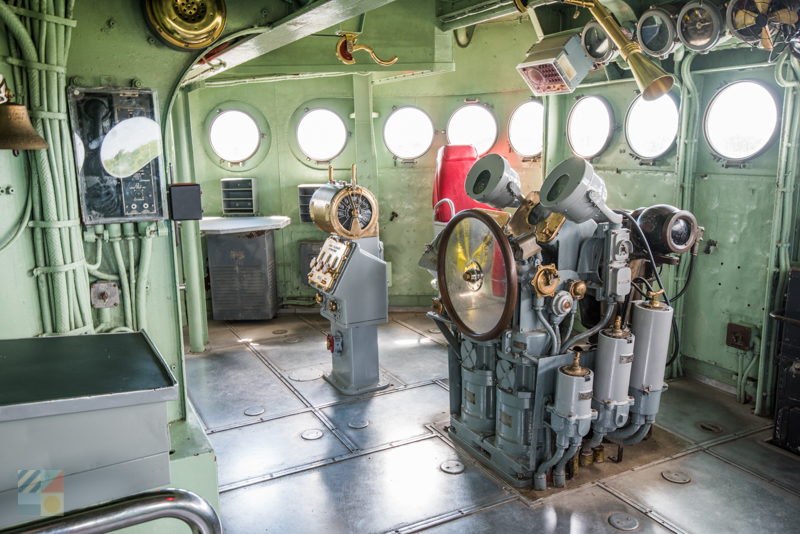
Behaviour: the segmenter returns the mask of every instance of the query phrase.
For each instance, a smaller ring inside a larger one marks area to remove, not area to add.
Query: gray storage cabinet
[[[22,514],[18,504],[17,471],[29,468],[64,471],[64,512],[170,484],[169,457],[170,446],[166,402],[178,398],[177,383],[150,340],[142,333],[120,333],[7,340],[0,340],[0,529],[37,518]]]
[[[216,234],[207,235],[207,246],[212,299],[213,319],[218,320],[269,320],[277,314],[278,303],[274,241],[274,231],[262,231],[242,233]]]

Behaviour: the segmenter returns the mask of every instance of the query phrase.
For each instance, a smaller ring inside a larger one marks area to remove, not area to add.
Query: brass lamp
[[[13,95],[8,88],[4,78],[0,82],[0,149],[12,149],[16,155],[20,150],[40,150],[49,148],[47,141],[40,136],[32,126],[26,106],[11,102]]]

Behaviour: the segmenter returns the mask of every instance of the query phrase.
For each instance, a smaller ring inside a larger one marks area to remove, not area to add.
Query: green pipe
[[[678,188],[676,195],[681,208],[691,210],[693,197],[693,172],[695,165],[697,146],[699,111],[698,91],[692,73],[691,67],[697,55],[693,52],[685,55],[676,67],[680,74],[680,130],[676,169]],[[687,278],[688,263],[682,262],[674,279],[674,286],[677,290]],[[675,316],[678,325],[683,329],[685,317],[684,310],[685,306],[684,301],[677,301],[675,305]],[[682,355],[679,353],[670,370],[670,377],[683,376]]]
[[[127,272],[121,248],[121,230],[119,224],[111,224],[108,227],[118,273],[122,288],[122,292],[124,316],[125,325],[130,328],[133,324],[132,313],[132,306],[130,290]]]
[[[56,198],[51,169],[49,169],[46,150],[32,151],[37,167],[45,221],[57,221]],[[28,31],[6,3],[0,3],[0,19],[17,40],[24,60],[38,62],[40,57]],[[66,278],[63,273],[53,273],[51,279],[53,289],[52,293],[55,331],[62,334],[70,331],[69,317],[70,309],[68,300]],[[59,237],[59,230],[50,228],[44,231],[48,263],[55,266],[64,265],[64,256]],[[36,69],[27,70],[29,77],[29,88],[32,109],[42,109],[42,86],[39,73]],[[32,124],[40,136],[45,134],[41,119],[34,117]],[[45,33],[40,31],[43,41]]]
[[[152,233],[154,229],[152,223],[140,223],[139,228],[141,238],[140,243],[139,276],[139,282],[138,293],[136,296],[136,313],[140,330],[147,330],[147,311],[146,300],[149,281],[149,271],[151,262],[153,237]]]
[[[128,276],[132,311],[137,309],[137,301],[138,295],[136,289],[136,271],[135,262],[134,243],[136,236],[134,229],[134,223],[121,223],[122,231],[126,245],[129,263],[128,267],[129,271]],[[138,314],[133,312],[131,327],[135,330],[139,329],[138,322]]]
[[[208,338],[207,316],[204,272],[200,240],[199,223],[195,221],[184,221],[180,224],[182,260],[184,277],[187,319],[189,330],[189,343],[191,352],[203,352]],[[188,96],[184,93],[179,105],[175,111],[177,126],[175,130],[175,142],[180,152],[178,160],[179,166],[178,181],[183,181],[185,176],[190,179],[193,174],[193,157],[190,140],[186,138],[186,134],[191,131],[188,109]]]
[[[783,107],[776,189],[776,196],[773,211],[770,254],[769,261],[770,270],[765,283],[764,314],[759,355],[758,378],[755,403],[755,415],[768,415],[771,402],[767,399],[768,393],[770,366],[767,362],[776,343],[777,329],[773,328],[769,315],[778,300],[782,298],[788,274],[790,260],[787,249],[793,222],[793,193],[797,177],[797,158],[795,145],[798,134],[798,124],[794,115],[798,97],[797,80],[790,81],[785,78],[782,67],[776,70],[776,79],[787,84],[784,91]],[[773,273],[777,270],[778,276],[777,283],[773,289]]]

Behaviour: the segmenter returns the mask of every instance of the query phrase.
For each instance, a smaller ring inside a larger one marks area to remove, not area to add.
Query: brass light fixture
[[[40,136],[33,127],[30,120],[27,108],[23,105],[11,102],[13,95],[7,86],[5,79],[0,76],[0,149],[12,149],[16,156],[20,150],[40,150],[49,148],[47,141]]]

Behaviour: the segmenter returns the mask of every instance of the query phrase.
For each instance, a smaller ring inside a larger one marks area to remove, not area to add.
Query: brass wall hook
[[[336,49],[336,56],[343,64],[351,65],[356,63],[353,53],[361,50],[365,51],[369,54],[373,61],[382,66],[390,66],[397,62],[398,57],[394,56],[390,59],[385,61],[378,58],[373,49],[366,45],[356,44],[357,39],[359,34],[351,32],[339,32],[340,38],[337,42]]]

